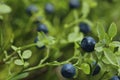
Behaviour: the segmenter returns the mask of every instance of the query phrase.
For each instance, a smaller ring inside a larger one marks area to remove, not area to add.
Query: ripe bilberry
[[[71,64],[64,64],[62,67],[61,72],[62,76],[66,78],[73,78],[76,72],[75,67]]]
[[[72,9],[79,8],[80,4],[79,0],[70,0],[69,3],[70,8]]]
[[[89,52],[95,51],[94,50],[94,49],[96,42],[97,41],[93,40],[95,39],[89,36],[88,36],[84,38],[83,39],[81,42],[81,47],[84,51]]]
[[[99,65],[97,64],[92,74],[93,76],[98,74],[99,73],[101,69]]]
[[[38,24],[37,27],[38,25],[37,30],[39,32],[44,32],[45,34],[48,33],[48,29],[45,24]]]
[[[27,14],[31,16],[32,14],[38,12],[38,8],[34,5],[31,5],[27,7],[26,12]]]
[[[79,25],[80,31],[85,34],[89,33],[90,32],[90,28],[88,24],[84,22],[81,22]]]
[[[54,13],[54,8],[53,4],[49,3],[48,2],[45,6],[45,12],[49,14]]]

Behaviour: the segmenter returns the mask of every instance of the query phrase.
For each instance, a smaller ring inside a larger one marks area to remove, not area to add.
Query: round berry
[[[27,14],[31,16],[32,14],[38,12],[38,8],[34,5],[31,5],[27,7],[26,12]]]
[[[73,78],[76,72],[75,67],[71,64],[66,64],[62,66],[61,73],[63,77],[68,78]]]
[[[98,74],[99,73],[101,69],[99,65],[96,65],[96,66],[92,74],[93,76]]]
[[[80,4],[79,0],[70,0],[69,3],[70,8],[72,9],[79,8]]]
[[[54,8],[53,4],[49,3],[48,2],[45,6],[45,12],[50,14],[53,13],[54,13]]]
[[[84,22],[82,22],[79,24],[80,30],[81,32],[85,34],[89,33],[90,32],[90,28],[88,24]]]
[[[42,24],[38,24],[37,31],[40,32],[44,32],[45,34],[48,33],[48,29],[47,29],[46,25]]]
[[[94,50],[94,49],[96,42],[92,37],[89,36],[84,38],[83,39],[81,42],[81,47],[84,51],[89,52],[95,51]]]
[[[109,80],[120,80],[118,76],[114,76]]]
[[[39,46],[35,46],[39,49],[42,49],[46,47],[44,45],[40,47]],[[34,40],[34,43],[37,43],[39,40],[37,36]]]

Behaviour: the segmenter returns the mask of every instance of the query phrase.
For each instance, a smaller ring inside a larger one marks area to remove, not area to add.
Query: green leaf
[[[17,65],[23,65],[25,64],[21,61],[23,60],[17,59],[13,62]]]
[[[105,56],[102,58],[102,61],[106,64],[111,64]]]
[[[113,37],[117,34],[117,28],[115,23],[112,23],[109,28],[108,33],[109,36],[112,41]]]
[[[55,41],[54,37],[50,36],[48,36],[47,39],[48,41],[48,45],[51,45],[55,44],[56,41]]]
[[[9,13],[11,12],[11,8],[7,5],[3,4],[0,4],[0,14],[4,14]]]
[[[27,63],[26,61],[24,64],[24,67],[28,67],[29,65],[28,61]]]
[[[29,59],[32,55],[32,54],[31,50],[26,50],[22,53],[22,57],[25,59]]]
[[[23,73],[19,74],[11,79],[9,80],[20,80],[28,76],[30,74],[27,72],[25,73]]]
[[[104,44],[103,44],[99,42],[99,44],[98,42],[95,46],[95,50],[98,52],[102,52],[103,50]]]
[[[105,33],[105,44],[109,44],[111,40],[110,39],[107,33]]]
[[[90,68],[89,64],[86,63],[82,63],[80,67],[81,70],[82,68],[82,71],[86,74],[90,74]]]
[[[81,41],[83,39],[83,35],[75,32],[71,33],[68,35],[68,42],[72,42]]]
[[[88,3],[85,1],[84,1],[82,5],[83,5],[82,8],[82,13],[84,18],[87,17],[90,11],[90,7]]]
[[[120,47],[120,42],[118,41],[114,41],[110,43],[109,46],[114,47]]]
[[[18,48],[16,46],[12,45],[11,47],[15,52]]]
[[[15,51],[17,51],[17,53],[21,53],[21,50],[18,50],[19,48],[13,45],[10,47]]]
[[[97,25],[97,31],[99,39],[100,40],[106,39],[105,38],[105,31],[103,25],[102,26],[99,22]]]
[[[3,20],[3,16],[0,15],[0,20]]]
[[[117,57],[116,57],[114,53],[113,55],[113,52],[109,49],[105,48],[104,51],[105,58],[113,65],[117,65],[118,61],[117,63]]]

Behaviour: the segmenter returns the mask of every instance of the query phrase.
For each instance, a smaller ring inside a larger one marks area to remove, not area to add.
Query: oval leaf
[[[117,28],[115,23],[112,23],[109,28],[108,33],[109,36],[112,41],[113,37],[117,34]]]
[[[117,65],[117,58],[116,57],[110,49],[105,48],[104,51],[105,58],[113,65]]]
[[[24,63],[19,59],[17,59],[13,62],[17,65],[24,65]]]
[[[116,47],[120,47],[120,42],[118,41],[114,41],[110,43],[109,46]]]
[[[10,13],[11,12],[11,8],[8,6],[4,4],[0,4],[0,14]]]
[[[31,50],[25,50],[22,55],[23,58],[25,59],[29,59],[32,55],[32,54]]]
[[[17,75],[11,79],[9,80],[20,80],[28,76],[29,74],[27,71],[26,73],[22,73]]]
[[[81,64],[81,67],[80,67],[85,74],[90,74],[90,68],[89,64],[85,63]]]
[[[99,22],[97,25],[97,31],[99,39],[102,40],[105,38],[105,31],[103,25],[102,26]]]

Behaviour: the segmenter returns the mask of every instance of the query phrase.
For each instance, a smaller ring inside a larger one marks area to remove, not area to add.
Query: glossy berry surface
[[[92,37],[89,36],[84,38],[83,39],[81,42],[81,47],[84,51],[89,52],[95,51],[94,50],[94,49],[96,42]]]
[[[37,36],[34,40],[34,43],[37,43],[39,40]],[[39,47],[40,46],[35,46],[39,49],[41,49],[45,48],[45,46]]]
[[[88,24],[84,22],[82,22],[79,24],[80,30],[81,32],[85,34],[89,33],[90,32],[90,28]]]
[[[67,64],[63,65],[63,66],[61,70],[61,73],[63,77],[68,78],[73,78],[76,72],[75,67],[71,64]]]
[[[45,6],[45,12],[49,14],[54,13],[54,8],[53,4],[49,3],[48,2]]]
[[[70,8],[72,9],[79,8],[80,4],[79,0],[70,0],[69,3]]]
[[[93,76],[98,74],[99,73],[101,69],[99,65],[96,65],[96,66],[92,74]]]
[[[34,5],[31,5],[27,7],[26,12],[27,14],[31,16],[32,14],[38,12],[38,8]]]
[[[114,76],[109,80],[120,80],[118,76]]]
[[[42,24],[38,24],[37,31],[40,32],[44,32],[45,34],[48,33],[48,27],[47,29],[46,25]]]

